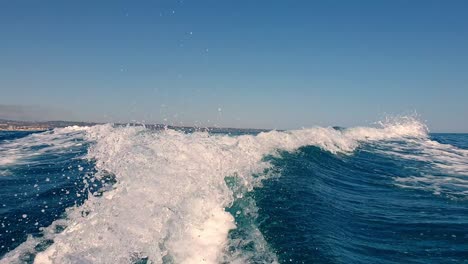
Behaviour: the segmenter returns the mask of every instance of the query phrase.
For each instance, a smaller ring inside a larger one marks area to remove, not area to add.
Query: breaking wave
[[[272,169],[267,157],[278,155],[279,151],[294,151],[303,146],[315,146],[336,155],[350,155],[363,144],[376,144],[376,151],[406,159],[423,160],[440,169],[453,172],[451,176],[435,178],[418,175],[408,178],[395,178],[395,184],[408,188],[424,188],[440,192],[449,191],[447,184],[458,185],[457,194],[467,193],[467,181],[456,175],[466,175],[468,171],[468,151],[434,141],[429,138],[427,127],[412,116],[385,121],[374,127],[360,127],[344,129],[321,127],[291,131],[273,131],[250,135],[211,134],[207,132],[187,133],[170,129],[155,131],[141,127],[102,125],[90,127],[69,127],[32,135],[2,144],[0,152],[0,166],[34,162],[34,156],[50,153],[59,154],[84,145],[89,146],[85,158],[94,164],[96,172],[90,177],[83,179],[88,197],[82,205],[67,209],[66,216],[43,229],[43,237],[29,237],[26,242],[4,256],[0,263],[13,263],[26,254],[33,254],[34,263],[218,263],[277,262],[277,258],[257,228],[253,227],[241,241],[230,238],[229,233],[236,229],[240,223],[236,221],[236,214],[226,210],[255,188],[260,188],[264,179],[275,176],[280,172]],[[255,203],[245,203],[248,208],[244,211],[255,217]],[[57,226],[67,226],[63,232],[54,232]],[[53,241],[38,249],[37,244]],[[250,253],[245,251],[245,244],[250,244]],[[419,154],[406,154],[410,148]],[[114,184],[107,184],[109,177]]]

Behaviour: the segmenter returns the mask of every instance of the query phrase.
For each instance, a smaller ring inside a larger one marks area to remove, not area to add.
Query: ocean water
[[[412,117],[401,117],[382,122],[371,127],[340,128],[318,127],[293,131],[274,131],[258,133],[228,130],[214,133],[170,130],[153,130],[141,127],[102,125],[90,127],[70,127],[41,132],[0,132],[0,263],[468,263],[468,134],[430,134],[423,123]]]

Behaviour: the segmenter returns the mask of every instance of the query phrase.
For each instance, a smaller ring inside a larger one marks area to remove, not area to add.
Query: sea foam
[[[224,210],[240,197],[226,183],[226,177],[234,177],[241,190],[249,191],[261,184],[262,179],[269,176],[267,172],[270,165],[263,158],[267,155],[275,155],[278,150],[294,151],[302,146],[314,145],[332,153],[351,154],[361,142],[409,139],[427,140],[427,129],[423,123],[411,118],[404,118],[396,121],[382,123],[378,128],[360,127],[341,130],[319,127],[285,132],[273,131],[252,135],[231,136],[210,134],[206,132],[185,133],[173,130],[151,131],[142,127],[117,127],[110,125],[99,125],[94,127],[57,129],[44,136],[38,135],[26,142],[57,136],[57,145],[63,144],[59,135],[70,134],[74,137],[80,137],[91,143],[86,159],[95,160],[97,172],[87,185],[102,179],[106,175],[115,175],[116,184],[101,197],[90,194],[88,200],[81,206],[68,209],[66,219],[57,220],[69,226],[61,234],[53,234],[50,227],[45,229],[46,239],[53,239],[54,243],[43,252],[35,252],[32,248],[40,239],[30,238],[15,250],[7,254],[0,263],[12,263],[26,252],[36,254],[35,263],[133,263],[144,260],[154,263],[192,263],[249,262],[243,255],[228,251],[231,241],[227,240],[229,231],[236,228],[234,217]]]

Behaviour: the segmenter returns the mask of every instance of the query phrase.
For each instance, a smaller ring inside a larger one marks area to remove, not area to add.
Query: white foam
[[[109,125],[96,126],[73,132],[93,143],[89,150],[88,158],[96,160],[96,167],[101,173],[110,172],[116,175],[117,184],[101,198],[91,196],[81,207],[68,210],[68,228],[54,238],[54,244],[36,257],[35,263],[129,263],[139,258],[146,258],[155,263],[171,260],[175,263],[219,263],[223,258],[235,262],[244,262],[243,256],[227,256],[228,231],[236,227],[235,219],[223,209],[229,207],[236,198],[225,182],[225,176],[236,176],[245,190],[251,190],[262,179],[251,175],[261,173],[270,165],[261,159],[266,155],[275,154],[278,149],[292,151],[302,146],[315,145],[333,153],[350,153],[358,146],[360,141],[396,139],[427,136],[425,127],[414,120],[405,123],[385,124],[378,128],[354,128],[341,131],[330,128],[315,128],[283,132],[274,131],[252,135],[235,136],[219,135],[197,132],[189,134],[170,130],[156,132],[134,127],[113,127]],[[7,254],[1,263],[12,262],[19,253],[19,249]],[[88,212],[84,218],[82,211]],[[19,246],[23,250],[28,246]],[[52,135],[60,132],[55,130]]]
[[[418,139],[424,139],[428,137],[428,129],[426,125],[420,121],[414,116],[404,116],[402,117],[386,118],[385,120],[377,123],[378,127],[360,127],[352,128],[345,130],[346,136],[359,141],[367,141],[388,140],[405,139],[409,138]]]
[[[72,147],[83,144],[75,139],[82,137],[82,132],[88,128],[84,127],[76,127],[58,128],[53,130],[40,133],[35,133],[15,140],[3,142],[0,146],[0,167],[12,165],[31,164],[35,163],[34,157],[35,158],[47,153],[63,153],[67,151]]]
[[[468,195],[468,178],[463,179],[463,178],[448,176],[420,175],[422,176],[400,177],[395,178],[397,185],[403,188],[407,188],[423,190],[432,192],[436,195],[439,195],[443,193],[448,195],[463,196]]]
[[[397,177],[396,180],[398,186],[406,188],[426,190],[438,195],[441,194],[447,194],[453,197],[466,197],[468,193],[468,150],[458,148],[448,144],[442,144],[427,138],[423,140],[407,140],[404,145],[390,142],[379,144],[386,148],[378,151],[387,155],[396,156],[401,159],[412,160],[423,162],[430,167],[430,172],[421,167],[420,171],[420,175],[416,175],[409,177]],[[437,175],[426,175],[437,172]]]

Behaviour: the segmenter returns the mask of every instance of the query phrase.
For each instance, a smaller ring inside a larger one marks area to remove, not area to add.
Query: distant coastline
[[[6,120],[0,119],[0,131],[43,131],[61,127],[74,126],[90,126],[95,125],[98,123],[84,122],[62,121],[26,121]]]
[[[56,128],[61,128],[71,126],[92,126],[104,123],[90,122],[60,121],[21,121],[0,119],[0,131],[43,131],[50,130]],[[160,124],[127,123],[114,123],[115,126],[144,126],[149,129],[154,130],[171,129],[184,131],[188,132],[199,131],[208,131],[214,133],[220,132],[225,133],[234,132],[238,132],[240,131],[250,133],[255,133],[271,131],[271,129],[240,128],[232,128],[210,127],[200,127],[180,126],[176,126]]]

